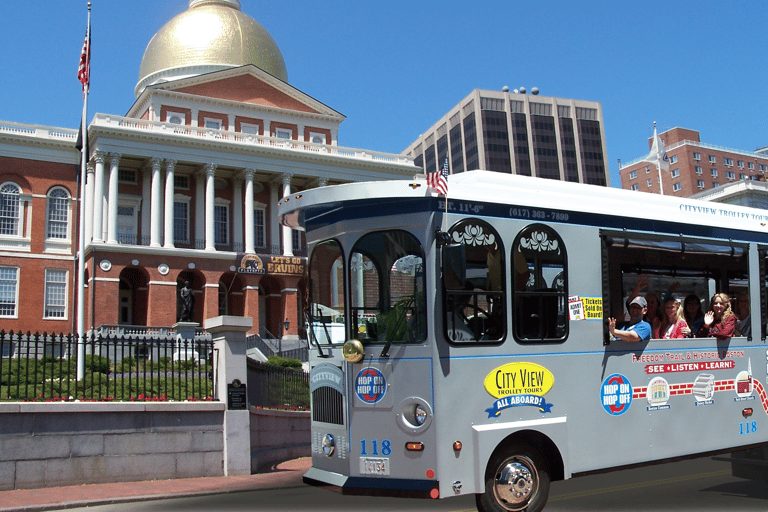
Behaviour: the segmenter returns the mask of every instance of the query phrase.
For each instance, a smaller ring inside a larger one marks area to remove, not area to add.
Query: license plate
[[[366,475],[379,475],[386,476],[390,475],[389,457],[360,457],[360,473]]]

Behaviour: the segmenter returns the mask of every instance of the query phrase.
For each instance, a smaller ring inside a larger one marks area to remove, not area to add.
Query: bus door
[[[402,229],[369,232],[360,236],[345,235],[340,244],[333,242],[317,245],[310,263],[315,330],[323,340],[344,343],[340,329],[346,329],[347,340],[343,350],[346,360],[335,359],[343,377],[346,396],[343,441],[335,448],[344,450],[345,468],[322,454],[313,455],[313,466],[348,475],[341,487],[346,488],[361,488],[372,494],[381,488],[392,488],[392,480],[398,480],[397,489],[428,493],[435,485],[434,430],[430,430],[433,414],[432,367],[431,350],[427,343],[427,304],[425,254],[422,245],[414,234]],[[350,320],[343,319],[344,288],[338,280],[343,268],[347,268]],[[319,349],[341,356],[340,350],[321,345]],[[314,258],[315,252],[320,259],[323,249],[327,253],[322,259],[328,260],[324,265]],[[312,433],[321,432],[321,425],[314,424]],[[321,317],[337,320],[322,325]],[[349,248],[343,254],[341,244]],[[313,413],[319,404],[313,402]]]

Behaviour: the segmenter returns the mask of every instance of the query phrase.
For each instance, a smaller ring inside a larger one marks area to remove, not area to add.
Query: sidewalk
[[[166,498],[184,497],[215,494],[244,491],[296,487],[303,485],[302,476],[311,467],[311,458],[307,457],[281,463],[270,472],[251,475],[227,477],[208,477],[154,481],[95,484],[48,488],[0,491],[0,512],[29,512],[99,505]]]

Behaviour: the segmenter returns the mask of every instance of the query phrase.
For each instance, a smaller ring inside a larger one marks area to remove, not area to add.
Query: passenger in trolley
[[[616,318],[609,318],[609,333],[614,339],[629,342],[637,342],[649,340],[652,332],[651,325],[643,319],[647,312],[647,302],[645,298],[637,296],[630,303],[629,308],[630,320],[629,325],[623,327],[619,329],[616,328]]]
[[[712,297],[710,309],[705,315],[702,327],[696,337],[715,337],[718,339],[724,340],[734,336],[736,321],[737,320],[732,310],[730,300],[727,294],[723,293],[717,293]]]
[[[686,337],[686,333],[691,333],[688,325],[682,315],[682,308],[678,299],[674,297],[669,297],[664,304],[664,314],[659,329],[654,331],[653,339],[669,339],[682,338]]]

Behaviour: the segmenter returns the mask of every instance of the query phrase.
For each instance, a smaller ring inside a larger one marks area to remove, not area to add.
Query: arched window
[[[462,246],[460,261],[444,257],[445,316],[444,320],[449,340],[456,342],[480,342],[499,341],[504,338],[506,330],[504,260],[503,246],[497,231],[487,222],[477,219],[469,218],[456,223],[449,231],[452,244]],[[454,250],[445,247],[444,251]]]
[[[557,342],[564,341],[568,333],[567,259],[565,246],[557,233],[548,226],[541,224],[533,224],[522,230],[515,239],[512,250],[514,292],[512,297],[514,316],[514,335],[519,343]]]
[[[356,327],[359,338],[363,343],[383,342],[388,344],[394,342],[418,342],[426,340],[426,297],[424,263],[424,252],[418,240],[408,232],[400,230],[367,233],[356,242],[349,259],[349,270],[352,325]]]
[[[20,188],[14,183],[8,182],[0,186],[0,235],[19,236],[20,216]]]
[[[67,239],[68,235],[70,204],[71,204],[69,192],[65,189],[60,187],[55,187],[49,193],[47,199],[47,238],[62,239]]]

